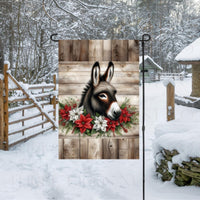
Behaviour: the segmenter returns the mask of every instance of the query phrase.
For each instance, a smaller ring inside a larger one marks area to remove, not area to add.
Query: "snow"
[[[22,144],[17,145],[11,148],[9,152],[0,151],[1,162],[0,163],[0,193],[1,199],[12,200],[24,200],[28,199],[33,200],[37,199],[42,200],[97,200],[133,200],[142,200],[142,159],[136,160],[58,160],[58,135],[57,131],[49,131],[49,132],[32,139]],[[194,200],[199,200],[200,191],[198,187],[179,187],[171,182],[163,182],[155,176],[155,171],[152,147],[152,142],[155,138],[154,133],[157,124],[165,124],[166,118],[166,89],[161,82],[146,84],[146,150],[146,200],[185,200],[189,199]],[[199,119],[198,114],[200,111],[197,109],[180,106],[176,106],[176,126],[180,126],[185,123],[190,121]],[[188,95],[191,91],[191,79],[182,81],[175,81],[176,85],[176,91],[178,95]],[[142,141],[140,131],[140,159],[142,155],[141,147]],[[183,131],[189,131],[190,127],[183,126]],[[197,123],[192,125],[197,128]],[[174,129],[172,124],[170,129]]]
[[[200,38],[197,39],[188,46],[183,49],[175,58],[176,61],[200,61]]]
[[[8,70],[10,67],[10,62],[8,61],[4,61],[4,64],[7,65],[8,65]]]
[[[163,70],[163,68],[156,63],[150,56],[146,55],[144,56],[144,60],[149,59],[153,64],[157,66],[158,69]],[[140,56],[139,59],[139,64],[142,64],[142,56]]]
[[[4,75],[2,74],[0,74],[0,80],[3,80],[4,79]]]
[[[175,84],[174,80],[170,78],[171,79],[165,79],[163,82],[163,84],[166,88],[169,83],[171,83],[174,87],[175,85]]]

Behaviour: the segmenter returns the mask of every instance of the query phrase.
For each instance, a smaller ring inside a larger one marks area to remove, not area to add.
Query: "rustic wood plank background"
[[[135,105],[139,111],[139,42],[135,40],[61,40],[59,43],[59,101],[64,102],[65,98],[72,97],[77,99],[77,104],[80,99],[82,91],[86,84],[90,79],[92,67],[95,61],[100,61],[101,73],[104,73],[108,65],[108,61],[113,61],[115,68],[114,76],[111,82],[112,85],[116,87],[117,91],[117,99],[119,103],[122,103],[126,97],[130,99],[130,104]],[[62,159],[139,159],[139,124],[132,126],[128,133],[124,133],[122,137],[96,138],[96,136],[90,137],[83,137],[75,136],[72,134],[65,134],[64,130],[60,129],[59,132],[59,158]]]
[[[113,137],[107,138],[83,137],[69,136],[71,137],[61,136],[59,138],[59,159],[139,159],[139,140],[138,135],[134,136]]]
[[[59,62],[66,61],[119,61],[133,61],[139,62],[139,41],[137,40],[60,40],[59,43]]]

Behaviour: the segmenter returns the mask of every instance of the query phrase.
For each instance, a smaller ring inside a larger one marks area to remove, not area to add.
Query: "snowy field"
[[[0,151],[0,199],[9,200],[100,200],[142,200],[142,161],[141,160],[58,160],[58,137],[56,131],[51,131],[12,148],[9,152]],[[156,83],[150,83],[146,84],[146,200],[199,200],[200,192],[200,187],[178,187],[171,182],[162,182],[155,176],[152,146],[152,142],[154,139],[154,130],[157,125],[166,121],[166,89],[160,81]],[[180,106],[176,106],[176,120],[183,118],[189,121],[194,112],[200,112],[200,110]],[[176,94],[181,95],[189,95],[191,90],[191,79],[186,79],[183,81],[176,81]]]

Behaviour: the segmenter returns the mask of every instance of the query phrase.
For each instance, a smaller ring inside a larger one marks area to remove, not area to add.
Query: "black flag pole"
[[[149,41],[151,38],[152,37],[148,34],[143,34],[142,36],[142,40],[140,40],[142,43],[142,71],[141,69],[142,75],[142,133],[143,149],[143,200],[145,200],[145,72],[148,72],[148,70],[145,70],[145,66],[144,61],[145,61],[144,57],[145,51],[145,42]]]

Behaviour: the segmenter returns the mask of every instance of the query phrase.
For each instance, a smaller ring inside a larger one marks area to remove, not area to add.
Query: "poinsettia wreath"
[[[129,99],[125,99],[125,100],[121,105],[120,107],[122,112],[118,120],[116,121],[110,119],[106,117],[102,116],[97,113],[96,113],[94,117],[87,113],[86,108],[85,110],[83,106],[78,108],[77,103],[79,101],[72,98],[65,100],[65,103],[63,103],[59,102],[59,123],[61,126],[65,131],[67,133],[71,131],[71,133],[77,134],[81,133],[81,134],[90,136],[97,133],[97,137],[102,136],[110,136],[112,133],[115,137],[115,133],[119,135],[122,135],[122,130],[124,131],[123,132],[127,133],[130,128],[138,123],[138,114],[140,114],[136,111],[136,107],[129,104]]]

